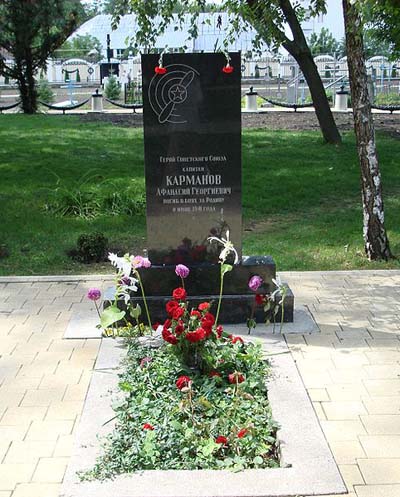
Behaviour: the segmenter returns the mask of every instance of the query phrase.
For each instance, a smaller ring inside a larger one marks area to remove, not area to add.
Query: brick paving
[[[295,360],[351,497],[400,497],[400,271],[350,271],[346,272],[299,272],[281,273],[294,291],[298,304],[308,305],[321,329],[321,334],[305,335],[287,335],[286,339]],[[93,305],[84,298],[88,288],[95,286],[105,288],[108,284],[105,278],[89,276],[85,278],[0,278],[0,497],[57,497],[71,451],[71,447],[101,340],[63,340],[63,335],[74,310],[94,312]]]

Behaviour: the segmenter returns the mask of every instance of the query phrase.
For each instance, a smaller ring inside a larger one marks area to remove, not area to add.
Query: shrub
[[[105,87],[105,95],[108,99],[113,100],[118,100],[120,97],[121,91],[121,87],[115,76],[110,76]]]
[[[52,104],[55,100],[55,96],[53,91],[49,83],[45,78],[41,78],[39,81],[38,86],[38,96],[39,100],[43,102],[48,104]]]
[[[75,254],[75,258],[80,261],[85,263],[102,262],[105,258],[108,246],[108,240],[103,233],[97,232],[82,234],[77,241],[77,249]]]
[[[375,103],[376,105],[387,106],[395,105],[400,105],[400,94],[392,92],[390,93],[381,93],[376,96],[374,104]]]

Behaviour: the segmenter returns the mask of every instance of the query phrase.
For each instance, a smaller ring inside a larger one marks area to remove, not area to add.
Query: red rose
[[[176,345],[178,340],[177,339],[168,329],[164,328],[163,327],[162,335],[163,339],[167,342],[171,344]]]
[[[198,342],[202,340],[206,337],[206,331],[202,328],[198,328],[198,329],[192,332],[188,332],[186,335],[186,338],[189,342],[194,343]]]
[[[199,318],[201,317],[201,313],[200,312],[196,310],[192,310],[190,315],[193,317],[197,317]]]
[[[234,344],[240,342],[241,344],[245,344],[244,343],[243,339],[239,336],[235,336],[231,335],[230,337],[232,344]]]
[[[215,441],[216,443],[226,445],[228,441],[227,437],[223,436],[219,435],[221,436],[216,437]]]
[[[205,311],[209,309],[210,305],[210,303],[206,302],[202,302],[204,303],[200,303],[198,307],[199,311]]]
[[[256,294],[255,296],[255,300],[257,305],[262,305],[264,301],[264,295],[260,294]]]
[[[179,320],[183,315],[185,311],[183,308],[179,306],[173,312],[173,319],[175,320]]]
[[[176,301],[170,300],[172,301],[168,301],[166,305],[166,310],[168,314],[168,315],[172,316],[174,311],[179,307],[179,303]]]
[[[248,432],[248,429],[244,428],[243,428],[237,433],[237,437],[239,438],[243,438]]]
[[[191,378],[187,376],[183,375],[176,380],[176,387],[180,390],[181,390],[185,387],[188,387],[191,382]]]
[[[168,319],[164,322],[163,327],[165,329],[169,329],[171,327],[172,321],[169,319]]]
[[[221,377],[221,373],[220,373],[217,371],[212,371],[209,373],[209,377]]]
[[[146,422],[143,426],[143,430],[154,430],[154,428],[151,424],[147,423]]]
[[[221,338],[223,331],[223,327],[222,325],[218,325],[216,329],[217,337],[220,338]]]
[[[181,288],[176,288],[173,292],[173,298],[176,300],[185,300],[187,295],[185,289],[180,287]]]
[[[235,372],[228,375],[228,377],[229,383],[233,384],[240,383],[241,383],[246,380],[245,379],[242,373]]]

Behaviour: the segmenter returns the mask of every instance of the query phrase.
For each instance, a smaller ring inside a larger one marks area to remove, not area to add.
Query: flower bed
[[[139,269],[151,266],[150,260],[139,256],[109,254],[109,259],[118,270],[116,281],[116,298],[101,314],[96,304],[100,319],[100,324],[106,331],[120,322],[127,323],[126,316],[130,316],[136,320],[135,332],[157,330],[163,339],[162,346],[155,348],[135,339],[131,338],[124,370],[119,385],[126,396],[115,408],[117,421],[115,430],[106,441],[104,451],[92,471],[85,474],[84,478],[105,478],[138,470],[246,469],[276,467],[278,463],[276,437],[277,427],[273,420],[267,397],[266,384],[268,366],[262,358],[261,347],[251,343],[245,344],[242,338],[227,334],[218,322],[222,298],[224,275],[232,270],[232,265],[225,263],[231,254],[236,264],[239,258],[226,232],[226,238],[210,237],[210,241],[223,245],[220,255],[221,269],[220,295],[215,314],[211,313],[212,303],[202,301],[195,310],[189,307],[185,285],[190,269],[180,263],[174,270],[182,285],[173,290],[171,300],[166,303],[167,318],[163,324],[152,324]],[[130,302],[130,292],[135,291],[141,289],[147,322],[147,327],[139,320],[143,310]],[[262,283],[260,276],[252,276],[249,287],[256,292]],[[90,289],[87,297],[96,303],[101,296],[97,289]],[[118,307],[119,299],[125,302],[125,311]]]
[[[215,356],[220,365],[218,370],[205,374],[184,368],[168,344],[156,349],[136,342],[129,343],[127,357],[119,385],[121,390],[126,393],[125,398],[114,407],[117,417],[115,429],[107,438],[103,447],[104,453],[98,460],[94,468],[85,475],[85,479],[103,479],[119,474],[148,469],[235,469],[278,467],[278,462],[275,435],[277,427],[272,418],[265,385],[268,366],[262,359],[260,346],[226,338],[221,340]]]

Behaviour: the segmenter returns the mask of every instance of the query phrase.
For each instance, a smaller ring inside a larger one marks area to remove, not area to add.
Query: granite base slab
[[[254,294],[249,294],[235,295],[223,294],[219,320],[220,324],[244,324],[251,315],[255,299]],[[157,296],[147,295],[146,298],[152,321],[162,323],[167,319],[166,304],[171,299],[171,295]],[[215,294],[207,294],[205,295],[188,296],[188,309],[192,308],[196,309],[199,304],[203,302],[207,302],[211,303],[211,312],[216,313],[219,296]],[[294,297],[292,291],[287,286],[287,293],[283,305],[283,322],[288,323],[293,322],[294,316]],[[105,300],[104,307],[107,307],[115,298],[115,288],[111,287],[106,291],[104,296]],[[265,315],[262,306],[257,306],[255,310],[254,317],[257,322],[261,323],[265,321]],[[131,296],[131,302],[134,306],[138,303],[144,310],[143,299],[139,297]],[[282,320],[282,307],[280,306],[275,318],[275,322],[280,323]],[[275,297],[275,301],[278,305],[282,297],[278,292]],[[126,309],[125,303],[121,300],[118,304],[119,309]]]
[[[263,334],[268,335],[281,333],[286,334],[308,334],[319,333],[320,330],[308,306],[300,306],[295,307],[293,322],[284,323],[282,330],[279,321],[275,325],[271,324],[267,325],[259,323],[258,328]],[[90,314],[86,313],[82,314],[78,313],[72,316],[64,335],[63,339],[85,339],[96,338],[98,339],[102,337],[102,330],[97,327],[99,319],[96,313]]]
[[[272,280],[276,278],[276,265],[272,256],[244,256],[239,264],[233,265],[233,270],[225,274],[224,283],[224,293],[230,295],[253,294],[248,285],[250,278],[255,275],[259,275],[262,279],[263,283],[259,289],[259,293],[268,293],[274,290],[275,286]],[[185,280],[185,287],[189,295],[211,295],[219,293],[220,279],[220,264],[205,263],[190,265],[190,272],[188,276]],[[154,296],[158,296],[169,295],[175,287],[181,286],[181,281],[175,272],[176,265],[154,265],[147,269],[141,269],[140,273],[147,295]]]
[[[318,420],[292,357],[282,336],[262,336],[257,330],[251,339],[257,336],[272,363],[273,373],[268,382],[269,399],[271,404],[273,416],[280,426],[278,433],[281,456],[281,468],[247,470],[237,473],[216,470],[178,471],[147,471],[117,476],[114,480],[81,482],[77,475],[77,471],[86,471],[92,467],[100,450],[98,435],[104,436],[112,430],[112,423],[107,423],[114,415],[110,405],[117,392],[119,362],[124,354],[121,340],[104,339],[102,343],[76,436],[72,453],[59,497],[275,497],[282,497],[343,494],[347,491],[320,427]],[[243,326],[231,326],[230,331],[247,339],[246,330]]]

